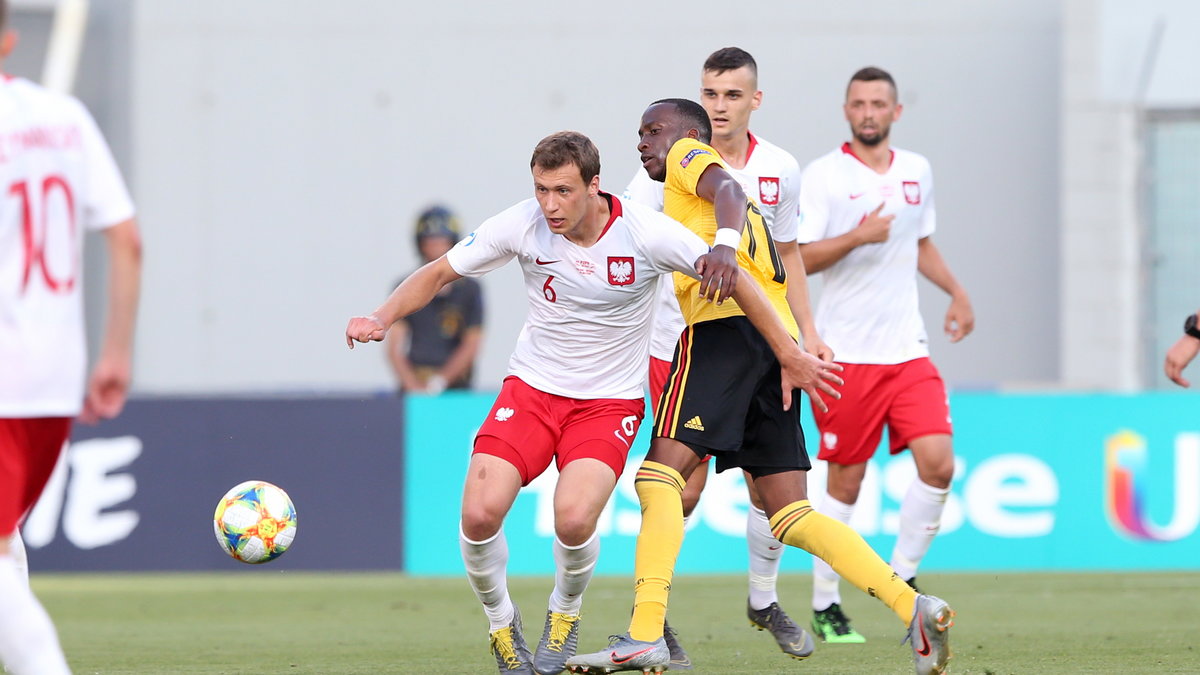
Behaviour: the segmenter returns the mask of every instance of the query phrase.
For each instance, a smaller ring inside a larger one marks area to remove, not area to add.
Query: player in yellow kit
[[[775,538],[826,559],[845,579],[887,604],[908,627],[919,674],[943,672],[949,655],[948,632],[953,612],[943,600],[914,592],[850,527],[813,510],[806,497],[806,472],[810,467],[791,390],[781,389],[778,363],[763,338],[733,302],[716,305],[699,302],[697,285],[676,275],[676,290],[688,325],[677,346],[650,449],[634,480],[643,515],[635,562],[635,607],[628,633],[615,638],[606,650],[574,657],[566,662],[571,672],[664,671],[671,660],[662,634],[673,570],[683,536],[682,493],[686,477],[708,453],[715,457],[718,471],[740,466],[749,474],[763,500]],[[719,248],[735,240],[739,264],[757,281],[795,339],[799,335],[786,300],[786,276],[756,209],[710,145],[711,126],[704,108],[686,99],[667,99],[653,103],[643,114],[638,148],[650,177],[665,182],[664,211]],[[821,397],[810,389],[816,407],[825,407]],[[825,371],[825,380],[838,382],[833,371]],[[836,396],[826,381],[821,389]]]

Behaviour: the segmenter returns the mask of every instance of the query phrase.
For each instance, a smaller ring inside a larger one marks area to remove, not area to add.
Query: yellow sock
[[[642,521],[636,545],[635,570],[635,603],[629,631],[634,640],[653,641],[662,637],[669,592],[675,564],[683,538],[682,493],[685,481],[677,471],[665,465],[651,461],[645,461],[638,470],[635,479],[635,487],[641,505]]]
[[[906,627],[911,621],[917,593],[892,570],[862,538],[859,534],[847,525],[813,510],[808,499],[789,504],[770,518],[771,531],[783,543],[803,549],[826,561],[842,577],[871,596],[878,598],[894,611]]]

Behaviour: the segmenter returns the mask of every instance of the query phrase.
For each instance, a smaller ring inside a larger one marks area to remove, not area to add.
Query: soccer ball
[[[229,490],[219,502],[214,515],[214,531],[219,544],[231,556],[241,562],[255,564],[268,562],[282,555],[288,548],[294,539],[297,523],[296,511],[288,495],[280,488],[264,481],[246,481]]]

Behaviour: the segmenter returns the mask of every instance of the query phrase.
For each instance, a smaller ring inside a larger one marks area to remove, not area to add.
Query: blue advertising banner
[[[78,424],[42,497],[22,526],[31,568],[36,571],[256,569],[398,569],[401,562],[401,491],[403,463],[403,407],[396,397],[340,398],[206,399],[177,398],[132,400],[119,418],[93,427]],[[266,480],[286,490],[297,508],[297,537],[285,555],[263,567],[236,563],[219,548],[211,522],[218,501],[227,490],[246,480]]]
[[[1053,570],[1196,569],[1200,561],[1200,396],[1189,393],[1157,393],[1133,395],[1079,394],[956,394],[950,399],[955,424],[956,476],[940,532],[922,570]],[[411,397],[407,402],[405,489],[405,570],[426,575],[458,574],[463,570],[457,540],[460,497],[473,436],[494,401],[491,394],[455,394],[438,397]],[[744,540],[747,499],[740,471],[712,475],[690,525],[676,571],[683,573],[726,573],[746,570]],[[869,467],[852,524],[887,560],[897,533],[899,504],[916,471],[907,452],[892,457],[882,448]],[[554,468],[520,493],[506,524],[512,574],[552,573]],[[633,471],[627,469],[600,522],[603,546],[598,573],[630,573],[641,511],[632,485]],[[809,478],[809,494],[815,499],[824,493],[824,462],[816,462]],[[784,570],[811,570],[810,557],[796,550],[784,555]],[[648,424],[640,432],[629,461],[635,467],[648,448]],[[804,423],[807,438],[816,439],[810,414]]]

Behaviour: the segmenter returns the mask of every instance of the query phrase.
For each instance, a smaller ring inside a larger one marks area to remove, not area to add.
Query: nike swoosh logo
[[[931,651],[931,647],[924,630],[923,621],[918,624],[919,632],[922,642],[922,648],[918,649],[917,653],[922,656],[928,656]]]
[[[628,440],[619,432],[621,431],[614,430],[614,434],[622,443],[626,445],[627,449],[630,448],[630,444]]]
[[[649,647],[639,651],[629,654],[620,657],[615,651],[610,654],[611,661],[615,664],[623,664],[640,655],[651,651],[654,647]]]
[[[854,194],[850,194],[849,197],[850,200],[855,200],[861,197],[866,193],[864,192],[859,192],[861,193]]]
[[[544,261],[539,258],[535,258],[535,264],[540,265],[546,265],[554,263],[560,262],[560,260],[550,260]]]

